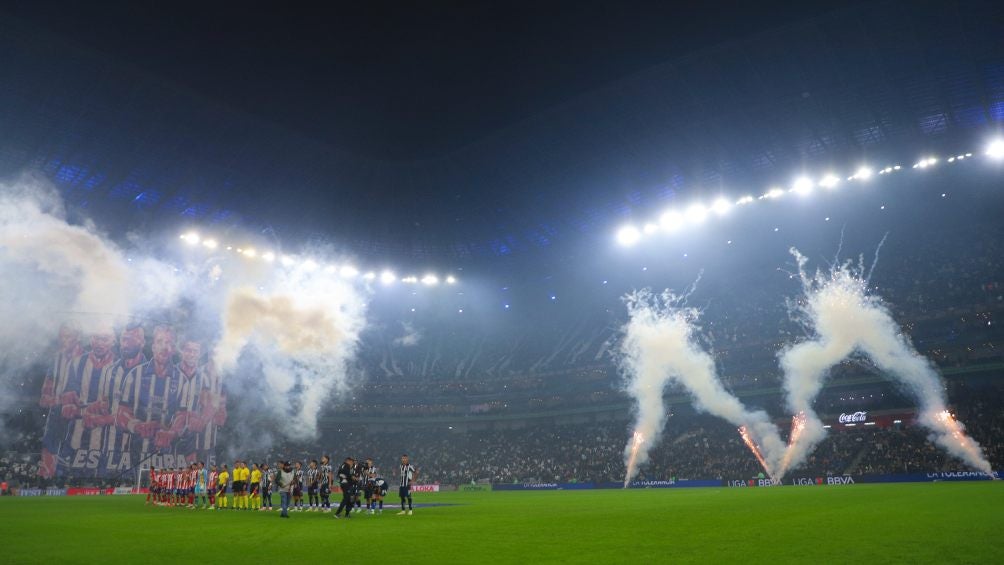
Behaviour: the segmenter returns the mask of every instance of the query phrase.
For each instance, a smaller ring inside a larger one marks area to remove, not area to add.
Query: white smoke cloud
[[[626,298],[630,319],[623,329],[625,335],[622,347],[621,367],[628,380],[626,389],[637,404],[634,435],[624,451],[627,468],[626,484],[637,474],[638,468],[648,460],[650,449],[659,442],[666,419],[663,391],[667,384],[674,381],[684,386],[692,396],[696,408],[722,418],[738,426],[745,426],[753,437],[760,441],[768,473],[772,473],[780,461],[785,447],[776,428],[764,411],[748,411],[737,398],[725,390],[717,376],[713,359],[696,341],[698,310],[681,306],[681,299],[667,292],[657,297],[644,290]]]
[[[412,324],[408,322],[401,322],[405,334],[393,340],[393,345],[401,347],[412,347],[417,345],[420,341],[422,336],[420,332],[414,328]]]
[[[806,416],[804,430],[789,447],[782,473],[803,463],[810,452],[825,436],[826,432],[812,405],[823,385],[829,369],[856,353],[867,357],[880,369],[895,379],[917,398],[919,405],[919,422],[932,431],[932,440],[952,454],[978,470],[988,473],[992,471],[978,443],[965,435],[962,425],[949,415],[946,404],[946,396],[940,377],[931,363],[917,352],[892,318],[891,314],[878,298],[867,293],[867,284],[860,267],[853,271],[849,265],[837,266],[828,274],[818,273],[813,277],[806,276],[804,269],[807,260],[792,248],[797,260],[805,294],[797,304],[796,314],[814,334],[812,338],[787,348],[780,353],[780,363],[784,373],[784,384],[789,408]]]
[[[260,379],[254,382],[243,381],[253,392],[249,397],[266,406],[282,425],[281,435],[302,438],[316,434],[317,415],[333,393],[346,390],[351,374],[351,364],[365,320],[366,302],[363,294],[346,281],[326,276],[313,276],[308,273],[294,272],[277,277],[270,291],[241,286],[228,290],[222,316],[222,336],[217,346],[214,361],[228,380],[239,375],[238,364],[242,352],[250,352],[260,365]]]

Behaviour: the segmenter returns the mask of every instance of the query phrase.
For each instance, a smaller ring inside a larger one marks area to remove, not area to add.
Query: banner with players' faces
[[[54,354],[46,374],[39,402],[46,412],[40,475],[44,478],[61,477],[113,478],[148,466],[173,468],[197,461],[213,462],[218,429],[227,421],[226,397],[219,374],[212,367],[207,343],[197,338],[180,335],[175,327],[168,325],[134,323],[118,328],[109,328],[86,335],[72,323],[66,323],[60,329]]]

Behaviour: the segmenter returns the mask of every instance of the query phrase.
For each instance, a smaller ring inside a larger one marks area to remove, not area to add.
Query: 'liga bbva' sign
[[[863,411],[859,411],[851,414],[841,413],[838,419],[839,423],[845,424],[848,423],[852,423],[865,422],[867,419],[867,412]]]

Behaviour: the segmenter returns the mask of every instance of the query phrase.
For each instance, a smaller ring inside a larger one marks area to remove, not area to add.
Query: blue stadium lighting
[[[445,282],[450,285],[454,285],[457,281],[455,277],[451,275],[446,277],[446,281]]]
[[[427,286],[433,286],[439,284],[439,278],[432,274],[426,274],[421,280],[422,283]]]

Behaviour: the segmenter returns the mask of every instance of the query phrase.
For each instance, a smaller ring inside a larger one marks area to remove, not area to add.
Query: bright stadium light
[[[773,187],[768,190],[765,194],[761,196],[761,198],[772,199],[776,199],[781,197],[785,194],[784,190],[778,187]]]
[[[457,281],[456,278],[451,275],[452,276],[447,276],[446,281],[447,284],[451,285],[456,284]]]
[[[200,243],[201,239],[197,232],[189,232],[179,237],[183,240],[190,245],[196,245]]]
[[[650,235],[656,233],[659,228],[657,224],[651,223],[646,223],[643,228],[643,230],[646,235]]]
[[[274,261],[276,257],[274,253],[270,251],[269,252],[265,252],[262,256],[262,257],[265,261],[270,263]]]
[[[396,276],[393,272],[388,270],[389,271],[383,271],[380,276],[380,280],[382,284],[388,285],[393,284],[396,280]]]
[[[872,177],[873,173],[872,169],[866,166],[861,166],[855,173],[853,178],[859,180],[867,180]]]
[[[249,258],[255,258],[257,255],[257,251],[253,248],[248,248],[243,251],[243,255],[244,255]]]
[[[292,267],[296,262],[294,258],[290,256],[282,256],[281,261],[282,265],[286,267]]]
[[[212,239],[207,239],[202,242],[203,246],[209,249],[215,249],[218,247],[218,243],[216,240]]]
[[[681,227],[684,221],[684,216],[679,212],[671,210],[664,213],[660,218],[660,226],[665,230],[669,232],[675,231]]]
[[[732,205],[728,200],[723,197],[720,197],[715,200],[711,206],[712,211],[721,216],[727,213],[730,209]]]
[[[810,194],[814,186],[813,181],[807,177],[799,177],[794,182],[791,191],[803,196]]]
[[[700,204],[693,204],[686,209],[686,216],[689,221],[693,223],[701,223],[706,219],[708,212],[707,208]]]
[[[406,284],[416,284],[418,281],[417,277],[413,275],[405,277],[401,279],[401,283],[402,282]]]
[[[633,226],[629,225],[619,229],[617,233],[617,242],[624,246],[631,246],[637,243],[641,239],[641,234],[638,229]]]
[[[838,177],[833,174],[826,174],[819,182],[819,186],[829,189],[835,188],[839,184],[840,180]]]
[[[991,158],[997,160],[1004,159],[1004,139],[995,139],[988,144],[986,151],[986,155]]]
[[[439,281],[438,277],[432,274],[426,274],[421,280],[422,283],[428,286],[432,286],[437,285]]]
[[[371,271],[364,274],[363,277],[365,280],[370,281],[374,280],[376,277],[376,273]]]
[[[301,265],[305,271],[310,272],[316,271],[319,267],[317,262],[311,259],[306,259]]]
[[[340,271],[340,275],[344,278],[353,278],[357,276],[359,272],[356,268],[350,265],[344,265]]]
[[[753,203],[755,199],[752,195],[746,195],[736,200],[736,205],[744,205],[748,204]]]

